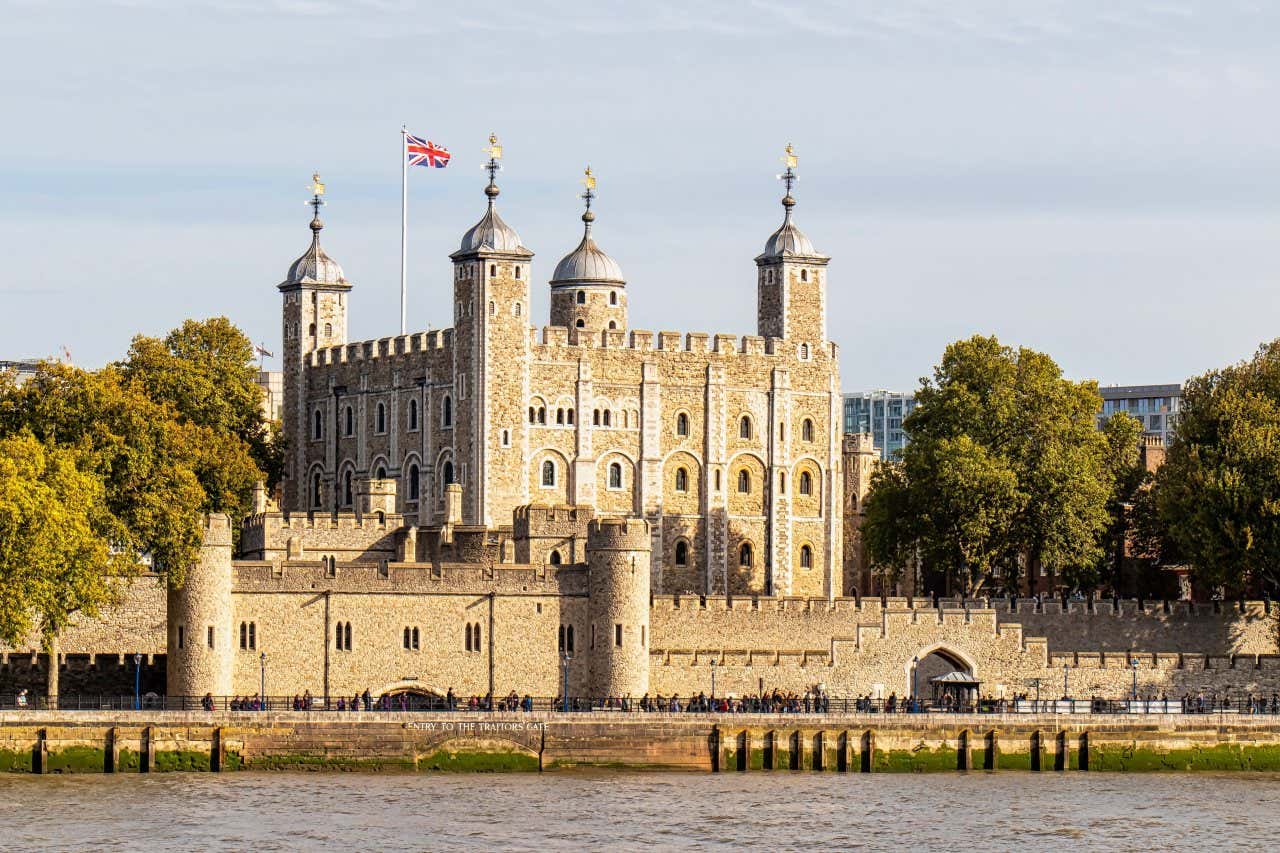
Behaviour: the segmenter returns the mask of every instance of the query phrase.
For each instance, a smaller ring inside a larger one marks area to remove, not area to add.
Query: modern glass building
[[[1181,407],[1181,384],[1165,384],[1161,385],[1122,386],[1100,386],[1099,392],[1103,399],[1103,407],[1098,417],[1099,429],[1112,414],[1123,411],[1135,418],[1142,424],[1146,435],[1159,436],[1167,446],[1171,438]]]
[[[887,459],[908,442],[902,427],[902,420],[916,407],[913,394],[882,390],[843,394],[844,433],[870,433],[882,459]]]
[[[902,428],[902,421],[916,406],[913,394],[883,390],[843,394],[844,433],[870,433],[882,459],[887,459],[907,444],[909,440]],[[1181,406],[1181,386],[1177,384],[1130,386],[1101,386],[1099,390],[1104,402],[1096,420],[1099,428],[1116,412],[1125,411],[1142,423],[1146,435],[1159,436],[1167,446],[1171,438]]]

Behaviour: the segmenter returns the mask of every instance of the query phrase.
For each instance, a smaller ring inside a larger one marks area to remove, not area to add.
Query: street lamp
[[[1068,680],[1068,671],[1069,667],[1067,663],[1063,663],[1063,698],[1066,699],[1069,697]]]
[[[572,656],[566,651],[562,653],[563,687],[562,695],[563,701],[563,711],[567,713],[569,709],[568,686],[569,664]]]
[[[1133,700],[1136,702],[1138,697],[1137,690],[1137,676],[1139,663],[1136,658],[1131,658],[1131,665],[1133,670],[1132,695]]]
[[[262,700],[262,710],[266,710],[267,704],[265,685],[265,669],[266,655],[264,650],[260,655],[260,696]]]
[[[135,702],[134,706],[135,710],[141,709],[140,698],[140,667],[143,656],[139,653],[134,653],[133,658],[135,665]]]
[[[711,670],[711,699],[714,700],[715,694],[716,661],[713,658],[710,662]]]
[[[911,699],[918,699],[918,670],[919,658],[918,655],[913,657],[912,668],[912,682]]]

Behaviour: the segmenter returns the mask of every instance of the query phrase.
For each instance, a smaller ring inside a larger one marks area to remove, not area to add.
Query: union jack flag
[[[442,168],[448,165],[451,155],[447,149],[434,143],[406,133],[405,137],[406,153],[410,167],[420,165],[430,167]]]

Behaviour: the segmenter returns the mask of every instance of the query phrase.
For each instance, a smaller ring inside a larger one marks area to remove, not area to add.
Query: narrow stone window
[[[614,462],[610,464],[608,471],[608,484],[610,489],[618,489],[622,488],[622,469],[619,463]]]
[[[522,275],[522,269],[520,265],[516,265],[514,269],[514,277],[517,279],[521,279]]]
[[[515,302],[513,307],[514,315],[518,317],[522,316],[522,303],[518,302]]]
[[[646,636],[646,627],[642,625],[640,628],[640,644],[642,648],[645,647],[647,641]]]
[[[496,264],[491,264],[489,269],[489,273],[490,277],[494,277],[497,275],[497,271]]]
[[[616,321],[610,320],[608,326],[609,330],[616,330],[617,326]]]
[[[207,629],[207,644],[210,649],[213,649],[215,646],[215,635],[214,628],[210,625]]]
[[[807,361],[810,357],[810,352],[809,345],[806,343],[800,345],[800,358]]]
[[[177,628],[177,645],[179,649],[184,648],[185,642],[185,631],[184,626],[180,625]]]
[[[574,626],[569,625],[566,632],[567,644],[567,651],[571,654],[575,651],[575,645]]]
[[[352,626],[350,622],[345,623],[344,636],[344,651],[352,651]]]
[[[386,468],[380,465],[375,469],[374,478],[377,479],[386,479]]]
[[[740,418],[739,429],[739,435],[741,439],[750,439],[752,435],[752,428],[750,418],[744,415]]]
[[[414,627],[412,631],[412,649],[417,651],[420,647],[420,636],[418,627]]]
[[[566,411],[566,421],[568,425],[572,425],[575,423],[574,418],[574,409],[569,407]]]
[[[802,268],[801,273],[801,282],[808,282],[808,271]]]
[[[748,494],[751,490],[751,479],[750,474],[747,470],[743,469],[738,472],[737,489],[739,493]]]
[[[354,431],[354,419],[352,407],[347,406],[344,411],[345,427],[344,432],[345,436],[349,437],[353,435]]]
[[[800,567],[803,569],[808,569],[812,568],[812,550],[808,544],[801,546],[800,553]]]
[[[556,478],[555,465],[550,459],[543,462],[541,473],[541,483],[543,487],[554,487]]]
[[[326,323],[324,327],[324,332],[326,339],[332,337],[332,324]]]
[[[442,404],[442,427],[447,428],[452,428],[452,404],[451,397],[446,395],[443,399]]]
[[[481,635],[481,628],[479,623],[475,623],[473,627],[473,641],[477,652],[482,650]]]
[[[585,291],[578,290],[576,294],[576,300],[577,304],[582,305],[586,304],[586,296]],[[581,324],[581,321],[578,322]]]
[[[243,651],[248,648],[247,623],[241,622],[239,627],[240,631],[240,647]]]
[[[806,418],[802,423],[802,441],[811,442],[814,440],[814,422],[810,419]]]
[[[546,424],[546,407],[539,407],[538,412],[538,423],[542,425]]]
[[[403,633],[403,646],[407,651],[411,646],[411,630],[409,627],[405,627]]]
[[[320,508],[322,501],[322,482],[320,473],[316,472],[313,476],[312,483],[312,504],[313,508]]]
[[[489,314],[491,317],[496,315],[496,303],[492,299],[489,303]]]
[[[593,426],[600,426],[601,422],[600,411],[601,410],[597,409],[593,411]]]
[[[418,404],[417,400],[409,400],[408,423],[408,429],[415,432],[418,428]]]
[[[717,492],[721,490],[721,472],[717,469],[714,474],[714,488]]]
[[[800,475],[800,481],[799,490],[801,495],[807,496],[812,494],[812,479],[810,473],[806,471],[802,471]]]
[[[321,410],[317,409],[314,414],[313,438],[318,440],[318,439],[322,438],[323,430],[323,420]]]
[[[682,412],[677,415],[676,424],[676,436],[686,437],[689,433],[689,421],[688,416]]]
[[[786,472],[779,472],[779,491],[782,495],[786,493]]]
[[[613,290],[610,294],[610,305],[616,306],[618,303],[617,292]]]
[[[549,560],[549,564],[558,566],[562,564],[562,559],[559,550],[553,550],[550,555]]]
[[[752,566],[753,558],[752,548],[750,543],[743,543],[740,548],[739,561],[740,566],[748,568]]]
[[[575,327],[581,329],[585,327],[585,321],[580,318],[576,320]]]
[[[558,408],[556,415],[556,421],[557,425],[564,425],[565,422],[564,417],[564,408]]]
[[[678,492],[688,492],[688,473],[686,469],[682,467],[677,469],[675,476],[675,490]]]
[[[687,566],[688,562],[688,544],[683,540],[678,540],[675,546],[674,561],[676,566],[681,567]]]
[[[442,476],[445,485],[452,484],[454,481],[454,469],[451,461],[446,461],[443,466]]]
[[[375,420],[377,432],[381,434],[386,431],[386,414],[385,405],[381,402],[377,404],[376,411],[376,418]]]
[[[536,424],[536,408],[530,405],[529,410],[529,424]]]
[[[409,501],[418,501],[420,496],[419,467],[415,464],[411,464],[408,470],[408,486],[407,493]]]
[[[344,473],[343,486],[343,501],[344,505],[349,506],[353,503],[352,472],[348,470]]]
[[[566,647],[565,626],[560,624],[558,634],[558,650],[563,653]]]
[[[602,420],[603,426],[608,427],[611,425],[611,414],[610,410],[605,409],[607,410],[603,410],[602,416]]]
[[[622,624],[615,624],[615,646],[621,647],[623,643],[623,628]]]
[[[510,430],[504,429],[501,434],[501,443],[502,447],[510,447]]]
[[[779,429],[778,427],[780,441],[785,439],[785,422],[779,422]]]
[[[472,627],[470,623],[467,623],[465,627],[465,642],[464,644],[465,650],[469,652],[473,650],[472,635]]]
[[[317,328],[315,323],[311,323],[309,326],[309,334],[313,339],[316,335],[316,330]]]

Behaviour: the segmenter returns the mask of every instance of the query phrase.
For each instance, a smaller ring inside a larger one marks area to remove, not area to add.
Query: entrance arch
[[[979,676],[976,662],[969,654],[945,643],[935,643],[924,647],[914,654],[912,659],[905,662],[905,695],[911,696],[914,682],[916,698],[927,699],[930,695],[930,679],[954,672],[962,672],[975,678]]]
[[[392,702],[391,710],[402,710],[405,706],[412,711],[424,711],[446,710],[446,695],[433,688],[416,681],[398,681],[384,686],[375,695],[380,702],[382,697],[388,697]],[[404,705],[400,704],[403,696]]]

